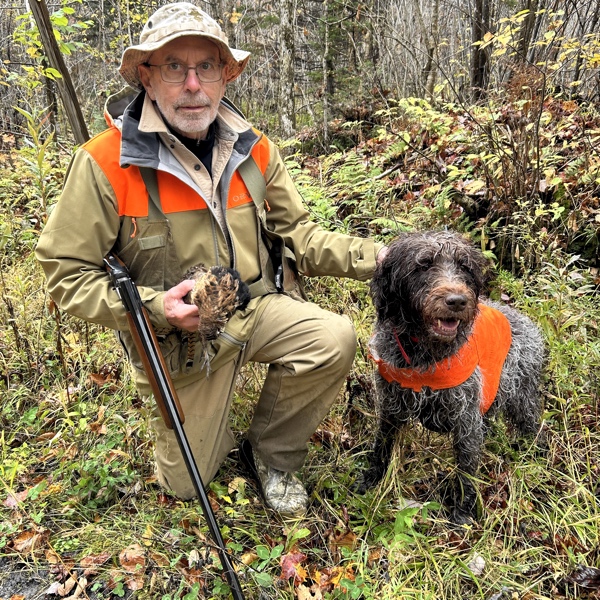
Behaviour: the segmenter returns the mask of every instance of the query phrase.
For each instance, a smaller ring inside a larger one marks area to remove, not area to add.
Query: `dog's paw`
[[[473,524],[477,517],[477,493],[473,484],[464,476],[459,475],[455,477],[449,477],[445,476],[440,487],[443,502],[448,513],[448,519],[453,525],[460,526],[464,526]]]
[[[385,470],[378,466],[371,466],[365,471],[357,481],[354,487],[354,491],[362,496],[370,489],[376,486],[383,477]]]
[[[450,511],[449,515],[449,519],[453,525],[460,526],[466,526],[474,524],[474,516],[471,511],[465,511],[461,506],[454,506]]]

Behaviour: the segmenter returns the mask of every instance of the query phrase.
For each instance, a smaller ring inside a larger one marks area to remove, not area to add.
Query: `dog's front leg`
[[[377,387],[379,395],[378,410],[378,425],[373,448],[368,456],[369,464],[367,469],[363,474],[357,486],[357,491],[362,494],[377,484],[385,474],[389,464],[395,440],[400,429],[408,420],[408,415],[398,408],[403,404],[399,395],[394,394],[397,390],[389,384],[379,380]]]
[[[483,420],[466,434],[454,435],[454,449],[458,471],[457,475],[453,481],[452,500],[450,519],[455,524],[462,525],[470,523],[476,516],[477,491],[470,478],[476,475],[479,465],[481,451],[484,439],[484,432]]]
[[[360,482],[358,488],[359,493],[364,493],[369,489],[373,487],[381,480],[385,473],[389,464],[392,450],[398,429],[388,421],[380,417],[378,428],[374,445],[369,457],[369,465],[367,469],[363,474]]]

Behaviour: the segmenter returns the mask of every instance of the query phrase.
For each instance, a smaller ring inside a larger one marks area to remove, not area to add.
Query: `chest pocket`
[[[139,168],[149,193],[148,216],[140,218],[124,217],[121,224],[120,234],[115,247],[115,251],[126,264],[136,285],[150,287],[158,291],[164,291],[178,284],[183,276],[169,221],[164,214],[160,205],[156,176],[150,169]]]

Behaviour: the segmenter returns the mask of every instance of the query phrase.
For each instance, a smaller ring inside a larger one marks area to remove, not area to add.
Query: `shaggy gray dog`
[[[469,478],[477,473],[488,417],[499,412],[522,434],[535,435],[540,426],[541,408],[539,385],[544,355],[544,344],[539,331],[529,318],[507,306],[481,299],[487,263],[484,255],[458,235],[450,232],[405,233],[393,242],[371,281],[371,292],[377,316],[374,334],[369,345],[372,357],[378,365],[376,376],[378,427],[368,467],[359,486],[362,492],[376,484],[386,472],[395,438],[401,427],[416,419],[432,431],[451,434],[459,474],[453,481],[450,519],[457,524],[468,523],[475,514],[477,493]]]

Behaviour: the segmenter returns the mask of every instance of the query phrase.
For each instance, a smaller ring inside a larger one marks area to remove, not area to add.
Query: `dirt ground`
[[[52,582],[51,575],[46,571],[36,569],[34,565],[25,564],[16,560],[4,557],[0,557],[0,600],[32,600],[40,598],[46,598],[46,593]]]

